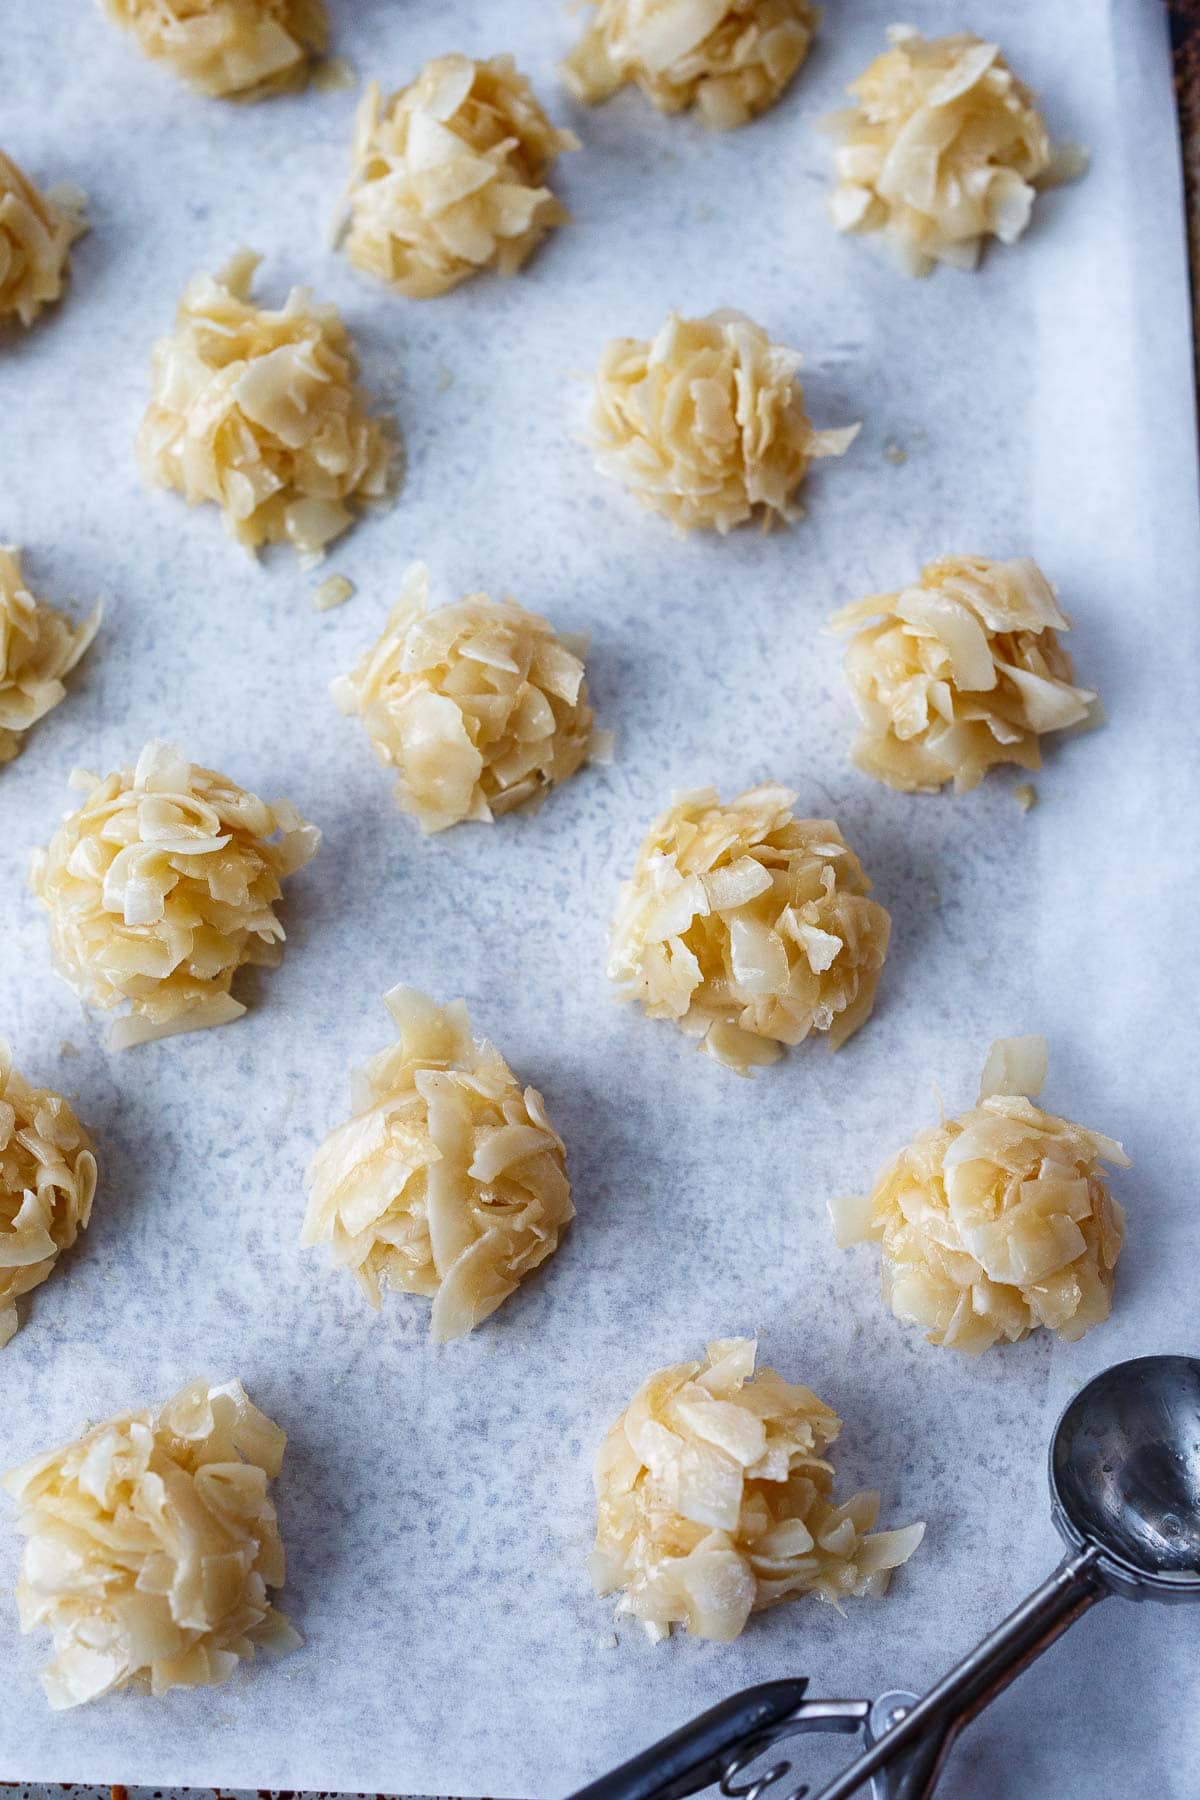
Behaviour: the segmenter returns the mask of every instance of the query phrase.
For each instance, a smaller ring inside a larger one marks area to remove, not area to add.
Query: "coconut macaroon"
[[[561,1234],[574,1215],[562,1141],[549,1123],[541,1095],[531,1087],[522,1088],[498,1050],[472,1034],[466,1005],[458,1000],[443,1008],[416,990],[398,986],[384,998],[400,1038],[353,1074],[351,1119],[328,1135],[308,1169],[309,1200],[301,1244],[328,1243],[335,1262],[350,1269],[371,1306],[381,1306],[381,1285],[431,1298],[430,1338],[439,1344],[468,1333],[491,1314],[557,1247]]]
[[[407,297],[426,298],[442,294],[484,269],[516,274],[550,230],[570,217],[546,183],[559,153],[580,147],[573,133],[553,126],[509,55],[478,62],[459,54],[432,59],[413,83],[383,100],[377,83],[371,82],[356,115],[351,176],[338,226],[350,262]]]
[[[64,614],[33,595],[25,584],[21,567],[21,551],[15,546],[0,545],[0,766],[16,757],[23,746],[24,733],[54,708],[66,695],[63,678],[75,668],[93,641],[101,622],[102,608],[99,604],[77,626]]]
[[[285,1556],[267,1486],[280,1472],[286,1441],[284,1432],[252,1404],[237,1380],[215,1388],[197,1380],[160,1408],[121,1415],[4,1475],[1,1485],[20,1507],[18,1529],[27,1540],[17,1594],[21,1631],[50,1630],[55,1654],[40,1676],[52,1709],[71,1708],[127,1686],[159,1696],[176,1687],[222,1684],[261,1647],[282,1653],[302,1640],[268,1595],[285,1581]]]
[[[0,1348],[9,1341],[19,1326],[15,1301],[48,1279],[61,1252],[71,1247],[89,1222],[97,1179],[97,1165],[89,1138],[67,1101],[58,1093],[34,1087],[14,1069],[10,1047],[0,1038]]]
[[[1123,1239],[1123,1212],[1109,1192],[1104,1165],[1131,1166],[1119,1142],[1044,1111],[1033,1103],[1045,1079],[1047,1056],[1043,1037],[996,1041],[987,1057],[976,1108],[922,1131],[881,1173],[869,1195],[832,1201],[829,1209],[840,1246],[867,1241],[881,1244],[883,1300],[902,1321],[923,1327],[931,1342],[975,1354],[1044,1326],[1071,1343],[1109,1316],[1116,1265]]]
[[[133,35],[146,57],[164,63],[179,80],[206,96],[251,100],[304,86],[314,60],[326,50],[328,26],[324,0],[101,0],[107,18]]]
[[[578,642],[566,643],[547,621],[507,598],[495,603],[483,592],[429,611],[429,571],[417,563],[406,571],[398,600],[376,645],[364,655],[351,675],[334,681],[331,692],[342,712],[360,716],[377,759],[397,772],[396,801],[429,834],[465,820],[486,822],[536,798],[577,771],[590,755],[606,756],[609,738],[595,730]]]
[[[873,595],[841,609],[830,622],[834,631],[854,630],[845,658],[846,674],[862,724],[851,757],[864,772],[900,790],[934,792],[952,780],[957,792],[974,788],[991,766],[1009,762],[1031,771],[1041,768],[1040,736],[1082,725],[1092,717],[1097,695],[1074,685],[1072,661],[1056,635],[1071,623],[1058,607],[1055,591],[1030,558],[997,561],[981,557],[944,557],[925,565],[917,583],[897,592]]]
[[[129,1010],[110,1030],[113,1049],[230,1022],[247,1010],[229,991],[239,968],[279,964],[285,933],[275,909],[282,896],[281,881],[314,856],[321,836],[286,799],[267,804],[223,775],[189,762],[175,746],[152,741],[134,766],[101,778],[82,770],[72,774],[72,785],[86,796],[78,810],[66,815],[47,848],[33,855],[30,886],[49,914],[50,946],[58,970],[82,999],[107,1010],[128,1002]]]
[[[833,820],[793,818],[794,793],[777,784],[762,784],[724,805],[712,787],[683,794],[654,822],[639,852],[632,879],[622,885],[610,935],[609,977],[618,984],[620,1000],[639,1002],[650,1017],[672,1019],[711,1056],[742,1074],[779,1059],[783,1046],[799,1044],[814,1030],[826,1033],[835,1050],[869,1018],[889,940],[890,918],[883,905],[867,897],[871,883]]]
[[[642,505],[667,517],[679,534],[698,527],[724,533],[758,513],[764,525],[803,515],[795,497],[813,459],[842,456],[861,427],[816,430],[805,413],[802,389],[796,375],[802,359],[797,352],[772,343],[764,330],[736,311],[721,311],[699,319],[684,319],[673,312],[653,340],[616,339],[606,347],[595,381],[588,436],[599,469],[628,488]]]
[[[617,1613],[636,1616],[657,1641],[677,1623],[698,1637],[727,1642],[739,1636],[751,1613],[808,1593],[836,1605],[848,1596],[878,1595],[886,1591],[892,1570],[910,1559],[924,1535],[923,1523],[872,1534],[881,1501],[878,1492],[861,1492],[841,1503],[833,1500],[833,1469],[825,1453],[840,1431],[840,1419],[807,1388],[789,1382],[769,1367],[755,1372],[756,1342],[737,1338],[711,1342],[703,1360],[663,1369],[644,1384],[606,1436],[596,1459],[597,1537],[588,1565],[598,1595],[620,1591]]]
[[[834,157],[836,184],[829,206],[833,222],[840,231],[885,231],[907,273],[926,276],[939,261],[963,269],[975,268],[987,237],[1011,245],[1026,230],[1037,190],[1082,174],[1087,159],[1077,147],[1054,148],[1032,93],[1014,76],[997,47],[965,31],[927,42],[909,25],[889,28],[890,47],[848,89],[856,104],[826,122],[838,142]]]
[[[218,275],[199,274],[188,283],[178,307],[175,332],[155,343],[151,360],[153,397],[137,434],[137,458],[146,483],[177,489],[191,505],[211,501],[220,507],[226,531],[252,553],[266,543],[288,540],[304,558],[318,561],[329,543],[348,529],[362,503],[380,503],[389,495],[394,444],[383,421],[368,414],[368,398],[356,383],[357,363],[351,341],[334,305],[315,305],[307,288],[294,288],[280,309],[262,309],[249,296],[259,256],[244,249]]]
[[[28,328],[44,306],[57,300],[62,294],[69,271],[69,254],[72,243],[89,228],[83,216],[86,199],[80,191],[64,183],[43,194],[12,160],[0,152],[0,325],[13,316]]]
[[[819,10],[805,0],[590,0],[594,8],[579,44],[560,68],[565,83],[576,98],[590,104],[601,102],[632,81],[661,112],[674,114],[695,106],[707,124],[724,129],[744,124],[777,102],[805,59],[820,18]]]

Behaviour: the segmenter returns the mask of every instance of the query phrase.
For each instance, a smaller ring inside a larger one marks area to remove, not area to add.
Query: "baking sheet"
[[[34,1674],[47,1646],[15,1630],[16,1534],[0,1531],[0,1777],[512,1795],[562,1793],[740,1685],[791,1672],[834,1694],[926,1685],[1054,1564],[1042,1465],[1051,1420],[1077,1383],[1119,1356],[1197,1346],[1194,952],[1197,611],[1196,473],[1175,126],[1163,16],[1138,0],[1078,0],[1067,33],[1056,8],[978,0],[970,15],[1041,91],[1055,135],[1092,146],[1088,178],[1040,200],[1030,236],[976,276],[907,282],[873,243],[835,237],[822,216],[829,155],[816,123],[881,43],[892,0],[834,5],[791,98],[751,129],[720,138],[628,95],[576,117],[552,74],[576,27],[555,8],[507,0],[336,4],[339,50],[391,85],[446,48],[512,52],[587,149],[559,166],[574,218],[516,283],[481,280],[436,303],[402,302],[358,279],[322,240],[343,175],[355,94],[328,92],[242,109],[188,98],[83,3],[7,8],[0,140],[38,179],[84,185],[93,216],[66,303],[0,357],[0,533],[23,544],[37,592],[109,601],[105,629],[62,704],[0,778],[0,1020],[25,1071],[70,1093],[99,1143],[102,1177],[91,1232],[34,1299],[0,1366],[0,1458],[5,1466],[116,1410],[159,1400],[195,1374],[237,1375],[291,1438],[278,1498],[303,1653],[252,1666],[224,1689],[48,1713]],[[840,1484],[881,1486],[885,1524],[927,1519],[926,1545],[880,1605],[780,1607],[730,1646],[649,1643],[589,1594],[590,1459],[604,1428],[650,1369],[698,1353],[707,1336],[760,1330],[764,1359],[819,1390],[844,1417]],[[297,1248],[305,1160],[348,1106],[347,1070],[390,1036],[379,996],[397,980],[463,996],[566,1134],[579,1217],[556,1258],[468,1342],[429,1349],[424,1304],[395,1295],[373,1316],[348,1280]],[[770,776],[843,825],[895,920],[876,1018],[836,1059],[810,1044],[748,1086],[610,996],[603,972],[606,917],[644,827],[674,788],[715,781],[726,794]],[[321,855],[289,884],[287,956],[239,1025],[114,1057],[49,964],[43,922],[23,888],[28,853],[68,805],[69,768],[127,763],[157,733],[264,794],[288,794],[326,833]],[[1129,1228],[1113,1322],[1072,1348],[1041,1337],[974,1362],[933,1350],[882,1311],[873,1254],[834,1250],[824,1198],[859,1186],[936,1106],[967,1103],[991,1037],[1036,1029],[1051,1040],[1050,1104],[1126,1139]],[[304,279],[343,308],[372,390],[402,421],[411,471],[396,509],[362,524],[327,561],[359,584],[351,603],[322,617],[289,554],[251,563],[206,510],[139,489],[130,444],[146,395],[146,358],[186,278],[247,242],[264,252],[262,296]],[[823,617],[838,602],[904,581],[932,553],[1034,553],[1062,587],[1080,679],[1102,690],[1109,728],[1052,753],[1027,818],[1002,774],[965,799],[893,796],[849,768],[850,705]],[[619,761],[575,779],[535,815],[421,841],[326,686],[376,635],[407,561],[421,555],[443,599],[483,585],[594,635],[588,675]],[[577,443],[588,371],[609,335],[652,332],[671,303],[693,313],[736,303],[806,354],[810,413],[820,425],[865,420],[853,452],[812,476],[809,518],[790,532],[682,542],[596,474]],[[948,1796],[1194,1795],[1200,1780],[1197,1620],[1188,1610],[1105,1605],[969,1732],[943,1784]],[[961,24],[956,7],[909,8],[929,33]]]

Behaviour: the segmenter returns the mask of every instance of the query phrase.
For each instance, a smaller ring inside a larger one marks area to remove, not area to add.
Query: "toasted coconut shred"
[[[741,1074],[779,1059],[782,1046],[800,1044],[813,1030],[826,1032],[835,1050],[869,1018],[888,944],[891,919],[883,906],[867,897],[871,884],[834,821],[793,818],[794,792],[766,783],[722,805],[714,788],[681,794],[655,822],[641,847],[632,879],[622,885],[610,935],[609,977],[618,984],[620,1000],[638,1000],[650,1017],[673,1019],[712,1056]]]
[[[833,1467],[823,1454],[840,1432],[840,1420],[807,1388],[787,1382],[772,1368],[755,1369],[757,1347],[753,1338],[712,1341],[703,1360],[663,1369],[645,1383],[603,1441],[594,1468],[599,1525],[589,1568],[598,1595],[621,1591],[617,1612],[639,1617],[652,1639],[661,1640],[676,1623],[698,1637],[727,1642],[739,1636],[752,1612],[806,1593],[832,1603],[885,1593],[892,1570],[910,1559],[925,1535],[923,1523],[872,1534],[881,1501],[878,1492],[860,1492],[841,1504],[833,1501]]]
[[[335,681],[331,691],[341,711],[361,717],[377,758],[397,771],[396,801],[429,834],[466,820],[487,822],[536,798],[577,771],[591,754],[604,755],[609,737],[595,730],[581,660],[545,620],[508,598],[495,603],[484,593],[429,611],[429,571],[419,563],[406,570],[400,596],[381,637],[349,676]]]
[[[268,1596],[285,1582],[285,1557],[267,1484],[280,1473],[286,1440],[284,1432],[252,1404],[237,1380],[215,1388],[200,1380],[183,1389],[157,1413],[147,1410],[121,1415],[4,1475],[2,1485],[21,1510],[17,1528],[27,1540],[17,1594],[21,1630],[50,1629],[56,1654],[40,1675],[52,1709],[68,1709],[128,1686],[157,1696],[177,1687],[221,1684],[260,1648],[283,1653],[303,1641]]]
[[[394,446],[382,421],[367,414],[367,397],[353,380],[358,368],[350,339],[334,305],[315,305],[307,288],[293,289],[282,309],[261,309],[249,298],[258,256],[244,249],[216,276],[200,274],[189,283],[178,306],[176,332],[156,343],[152,357],[153,399],[137,432],[138,463],[148,484],[175,488],[191,505],[211,500],[220,507],[227,532],[253,553],[268,542],[289,541],[305,559],[319,560],[329,543],[349,528],[360,505],[387,499]]]
[[[1097,700],[1094,692],[1073,686],[1073,662],[1055,634],[1070,627],[1045,576],[1029,557],[997,562],[980,557],[945,557],[925,565],[917,583],[899,592],[870,596],[839,611],[830,622],[834,631],[856,630],[846,652],[845,669],[862,726],[851,753],[858,767],[896,789],[933,792],[952,780],[957,792],[974,788],[991,766],[1008,762],[1033,771],[1041,768],[1040,736],[1087,723]]]
[[[976,1109],[924,1131],[882,1172],[869,1195],[831,1202],[834,1231],[840,1246],[867,1241],[881,1244],[883,1297],[899,1319],[925,1328],[929,1341],[975,1354],[1044,1326],[1071,1343],[1109,1316],[1115,1269],[1123,1238],[1123,1212],[1109,1192],[1104,1165],[1131,1166],[1119,1142],[1040,1110],[1029,1096],[1038,1095],[1046,1072],[1046,1041],[1032,1037],[997,1041],[988,1054]]]
[[[848,90],[856,104],[827,121],[838,142],[834,157],[836,184],[830,203],[832,221],[840,231],[886,231],[906,272],[926,276],[939,261],[964,270],[976,267],[985,238],[993,236],[1010,245],[1027,229],[1037,191],[1083,173],[1087,158],[1076,146],[1054,148],[1032,93],[1011,71],[997,47],[966,31],[928,41],[909,25],[894,25],[888,31],[890,46]]]
[[[817,431],[808,419],[796,373],[802,359],[796,352],[771,343],[764,330],[739,313],[724,310],[699,319],[684,319],[673,312],[652,341],[617,339],[606,347],[595,382],[589,437],[599,469],[628,488],[642,505],[669,518],[678,533],[701,527],[725,533],[757,512],[765,525],[803,515],[794,498],[813,459],[842,456],[858,433],[859,425]]]
[[[632,81],[661,112],[675,114],[695,105],[707,124],[722,129],[743,125],[776,103],[805,60],[821,14],[807,0],[590,0],[595,8],[579,44],[560,69],[565,83],[576,99],[591,104],[601,102]]]
[[[98,1172],[90,1141],[65,1098],[49,1090],[34,1088],[14,1069],[9,1046],[0,1039],[0,1348],[9,1341],[19,1326],[15,1301],[48,1279],[61,1252],[69,1248],[89,1222]]]
[[[385,996],[400,1042],[375,1056],[353,1077],[353,1117],[327,1137],[308,1169],[309,1200],[301,1244],[328,1243],[335,1262],[351,1270],[370,1305],[380,1308],[382,1286],[431,1297],[430,1338],[439,1343],[464,1335],[488,1317],[557,1247],[561,1234],[574,1215],[562,1141],[547,1118],[542,1097],[532,1086],[523,1088],[492,1044],[474,1037],[463,1001],[442,1007],[415,990],[399,986]]]
[[[351,263],[411,298],[437,297],[488,267],[510,276],[521,268],[550,230],[570,217],[546,182],[559,153],[580,147],[574,133],[553,126],[509,55],[478,63],[458,54],[430,61],[414,83],[383,100],[377,82],[370,83],[356,116],[351,177],[338,227]]]
[[[72,243],[89,229],[83,213],[87,201],[80,191],[64,183],[43,194],[12,160],[0,152],[0,321],[13,316],[28,328],[44,306],[60,298],[69,270],[69,254]]]
[[[66,695],[63,678],[75,668],[95,638],[103,615],[100,604],[77,626],[64,614],[32,595],[23,580],[20,549],[0,544],[0,766],[16,757],[23,745],[24,733],[54,708]]]
[[[178,79],[204,95],[249,100],[303,87],[316,59],[326,49],[328,29],[324,0],[101,0],[106,14],[114,24],[132,33],[146,57],[164,63]]]
[[[115,1022],[109,1040],[114,1049],[229,1022],[247,1010],[229,991],[241,967],[278,965],[285,933],[274,909],[282,894],[280,882],[314,856],[321,836],[285,799],[266,804],[222,775],[188,762],[174,746],[152,741],[135,765],[102,778],[76,770],[71,783],[87,796],[78,810],[66,816],[46,850],[34,853],[30,886],[48,911],[51,946],[57,969],[83,999],[108,1010],[128,1001],[129,1013]]]

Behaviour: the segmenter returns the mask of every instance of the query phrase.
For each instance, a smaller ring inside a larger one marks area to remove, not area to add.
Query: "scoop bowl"
[[[1200,1599],[1200,1359],[1179,1355],[1141,1357],[1112,1366],[1085,1385],[1064,1410],[1051,1442],[1049,1475],[1055,1523],[1070,1546],[1100,1551],[1099,1571],[1108,1585],[1127,1596],[1177,1600]]]

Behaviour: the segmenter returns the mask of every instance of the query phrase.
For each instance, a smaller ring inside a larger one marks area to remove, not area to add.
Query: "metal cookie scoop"
[[[791,1775],[791,1763],[780,1760],[739,1786],[740,1774],[782,1739],[813,1731],[865,1734],[866,1749],[812,1800],[846,1800],[869,1783],[873,1800],[922,1800],[932,1793],[957,1733],[1093,1604],[1109,1595],[1172,1601],[1200,1599],[1200,1359],[1154,1355],[1118,1364],[1090,1381],[1066,1407],[1052,1437],[1049,1464],[1052,1517],[1069,1550],[1058,1570],[922,1698],[896,1693],[871,1701],[808,1699],[803,1677],[766,1683],[731,1698],[577,1794],[572,1800],[680,1800],[715,1783],[728,1800],[755,1800]],[[804,1783],[780,1793],[780,1800],[803,1800],[812,1790]]]

